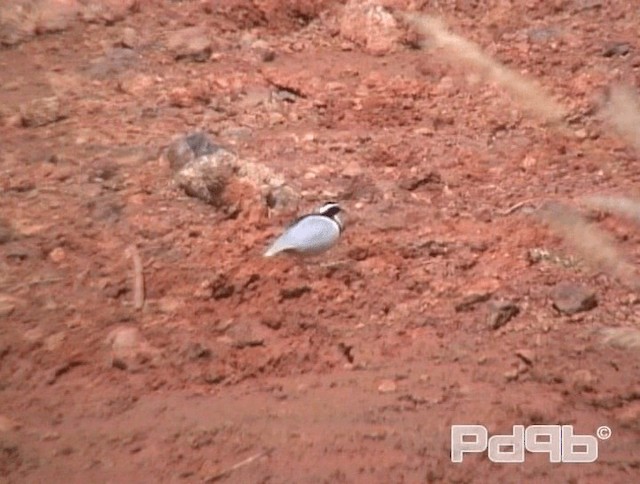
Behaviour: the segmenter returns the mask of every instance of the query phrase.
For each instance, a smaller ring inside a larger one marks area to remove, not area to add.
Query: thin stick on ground
[[[226,477],[236,470],[246,466],[268,453],[267,451],[261,451],[239,462],[228,468],[216,473],[204,480],[207,482],[214,482],[222,478]]]
[[[628,287],[635,290],[640,289],[640,279],[633,265],[628,262],[618,250],[610,236],[589,223],[576,211],[559,203],[552,203],[541,209],[538,214],[550,227],[554,231],[560,235],[579,251],[585,261],[589,262],[597,268],[617,278]]]
[[[516,102],[520,103],[524,108],[548,122],[556,123],[560,122],[566,113],[564,108],[534,82],[507,67],[487,54],[475,43],[449,31],[442,20],[425,15],[404,13],[402,16],[406,22],[413,26],[419,34],[429,37],[435,46],[440,48],[456,63],[462,62],[477,71],[487,79],[494,82],[508,92]]]
[[[131,258],[133,262],[133,273],[134,277],[133,298],[134,307],[139,310],[143,308],[145,299],[145,293],[143,269],[141,258],[138,250],[136,246],[132,245],[127,248],[126,253],[127,257]]]

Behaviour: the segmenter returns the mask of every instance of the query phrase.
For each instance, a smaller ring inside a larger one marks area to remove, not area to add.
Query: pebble
[[[520,310],[518,306],[512,302],[508,301],[492,301],[489,305],[489,313],[487,319],[487,324],[490,329],[498,329],[507,324],[511,319],[519,314]]]
[[[589,392],[594,390],[594,386],[597,382],[597,379],[590,370],[585,369],[581,369],[574,372],[571,377],[570,381],[575,390],[580,391]]]
[[[126,48],[132,49],[136,47],[138,43],[138,35],[135,29],[129,27],[125,27],[122,32],[120,40],[119,45]]]
[[[172,33],[167,40],[167,45],[169,49],[173,53],[175,60],[189,60],[197,62],[203,62],[210,58],[212,51],[212,46],[211,41],[208,36],[208,31],[203,27],[188,27]]]
[[[397,387],[396,383],[392,380],[382,380],[378,386],[378,392],[383,394],[392,393],[396,391]]]
[[[458,303],[455,306],[455,312],[464,312],[472,310],[477,304],[482,303],[487,301],[491,298],[492,294],[491,292],[485,292],[481,293],[473,293],[466,296]]]
[[[49,257],[53,262],[58,263],[62,262],[66,257],[66,254],[63,248],[59,247],[56,247],[58,248],[54,248],[49,254]]]
[[[22,126],[27,127],[41,127],[58,121],[66,118],[67,114],[59,98],[55,96],[34,99],[20,106],[20,114]]]
[[[581,312],[591,310],[597,306],[597,299],[594,291],[583,285],[571,282],[563,281],[554,286],[551,291],[551,296],[553,303],[553,307],[560,312],[567,315],[572,315]]]
[[[340,20],[339,33],[343,39],[361,46],[365,51],[373,55],[383,55],[393,51],[399,45],[402,35],[402,31],[393,15],[381,6],[366,0],[350,0],[343,9]],[[343,41],[342,50],[349,49],[349,44]]]

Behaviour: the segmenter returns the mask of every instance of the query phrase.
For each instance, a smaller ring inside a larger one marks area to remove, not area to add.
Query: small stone
[[[285,116],[282,114],[278,112],[270,112],[268,116],[269,118],[269,122],[270,126],[274,126],[284,124],[286,120]]]
[[[433,171],[425,174],[411,177],[400,181],[399,187],[408,191],[414,191],[417,189],[425,186],[429,189],[441,189],[443,185],[443,181],[441,175],[437,172]]]
[[[276,317],[264,316],[261,320],[261,324],[273,330],[279,330],[282,326],[283,324],[282,319]]]
[[[47,125],[66,118],[67,114],[61,103],[59,98],[55,96],[51,96],[33,100],[20,106],[20,110],[21,122],[24,127],[39,127]]]
[[[588,137],[588,133],[586,129],[582,128],[576,130],[574,134],[577,139],[582,140],[586,139]]]
[[[317,141],[318,138],[316,134],[311,132],[307,132],[309,133],[304,134],[302,138],[303,141],[307,143],[311,143]]]
[[[351,0],[344,6],[340,22],[340,34],[343,38],[360,46],[367,52],[374,55],[384,55],[394,50],[399,44],[403,33],[393,15],[382,6],[370,0]],[[347,43],[342,44],[348,48]]]
[[[515,352],[515,355],[519,358],[526,364],[530,366],[533,365],[534,360],[535,358],[535,354],[532,350],[526,349],[520,349]]]
[[[105,342],[110,346],[111,352],[111,366],[118,369],[134,371],[138,369],[143,365],[149,363],[156,356],[158,352],[150,346],[142,336],[137,328],[124,326],[114,329],[108,335]]]
[[[60,439],[60,435],[58,432],[52,431],[53,432],[48,432],[43,435],[42,438],[43,441],[54,441]]]
[[[235,155],[225,150],[221,149],[212,154],[199,157],[188,163],[176,173],[174,177],[178,185],[184,190],[187,195],[197,198],[207,203],[218,206],[223,203],[222,195],[233,173],[232,163],[235,159]]]
[[[124,327],[113,330],[107,337],[107,341],[111,346],[111,348],[115,351],[132,349],[138,347],[143,341],[141,334],[137,328],[129,327]]]
[[[202,27],[189,27],[184,29],[174,32],[169,36],[167,43],[168,48],[173,53],[175,60],[180,60],[185,59],[197,62],[203,62],[210,58],[212,51],[212,45],[211,41],[208,37],[208,33],[206,29]]]
[[[190,360],[207,359],[211,357],[212,353],[211,349],[198,342],[190,342],[184,350],[184,354],[186,358]]]
[[[175,171],[183,168],[188,163],[199,157],[213,154],[221,148],[210,139],[205,133],[200,132],[196,132],[180,138],[171,143],[167,149],[165,155],[169,162],[171,169]]]
[[[238,204],[242,201],[233,199],[234,192],[243,199],[247,197],[247,188],[255,194],[252,200],[265,202],[266,206],[274,210],[297,208],[300,196],[296,190],[285,183],[284,177],[263,164],[239,158],[236,154],[215,144],[200,132],[174,141],[164,153],[174,173],[175,182],[188,194],[220,208],[226,202],[225,212],[231,218],[239,213],[242,207]],[[223,194],[228,187],[230,201],[223,199]]]
[[[563,281],[554,286],[551,291],[551,297],[553,301],[553,307],[560,312],[567,315],[572,315],[579,312],[588,311],[596,307],[597,303],[595,292],[585,286],[571,282]]]
[[[515,368],[516,369],[509,370],[504,373],[503,376],[507,382],[513,381],[517,380],[521,372],[520,373],[519,369]]]
[[[382,380],[378,387],[378,392],[383,394],[392,393],[396,391],[397,387],[396,383],[392,380]]]
[[[231,345],[236,348],[241,349],[260,346],[264,346],[265,342],[265,338],[263,335],[265,330],[262,327],[262,331],[253,324],[240,322],[234,325],[228,330],[228,335],[231,339]]]
[[[44,340],[44,347],[49,351],[54,351],[60,348],[66,337],[63,332],[59,332],[49,336]]]
[[[586,369],[582,369],[574,372],[570,379],[572,385],[575,390],[582,392],[590,392],[594,391],[595,385],[597,383],[597,379],[592,372]]]
[[[282,288],[280,291],[280,300],[292,299],[296,299],[307,293],[311,292],[311,288],[309,286],[305,285],[291,288]]]
[[[129,27],[125,27],[121,33],[121,37],[117,45],[127,48],[132,49],[136,47],[138,43],[138,35],[135,29]]]
[[[49,257],[53,262],[58,263],[62,262],[66,257],[66,254],[63,248],[59,247],[58,247],[54,249],[49,253]]]
[[[521,165],[524,170],[528,170],[534,167],[537,163],[537,159],[528,153],[523,160],[521,164]]]
[[[508,301],[492,301],[489,305],[489,314],[487,318],[487,324],[490,329],[498,329],[505,325],[514,317],[519,314],[520,310],[518,306],[512,302]]]
[[[603,57],[626,56],[631,50],[631,45],[627,42],[610,42],[605,45],[602,53]]]

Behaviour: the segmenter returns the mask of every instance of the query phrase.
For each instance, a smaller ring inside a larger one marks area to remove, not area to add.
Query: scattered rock
[[[197,62],[204,62],[210,58],[212,51],[212,44],[207,31],[204,27],[188,27],[172,33],[167,40],[167,45],[169,49],[173,54],[176,60],[180,60],[185,59]]]
[[[568,315],[572,315],[579,312],[588,311],[596,307],[597,303],[595,292],[585,286],[571,282],[563,281],[554,286],[551,291],[551,297],[553,301],[553,307],[560,312]]]
[[[520,371],[516,368],[503,372],[503,376],[507,382],[513,381],[517,380],[520,374]]]
[[[530,366],[532,366],[535,359],[535,354],[533,350],[527,349],[520,349],[515,352],[515,355],[519,358],[526,364]]]
[[[90,65],[87,70],[90,77],[99,80],[107,80],[119,76],[139,64],[140,60],[140,56],[133,49],[118,47],[106,50],[105,55],[92,60]],[[130,81],[127,76],[120,84],[127,85]]]
[[[171,169],[175,171],[182,169],[186,165],[199,157],[210,155],[221,149],[221,147],[215,144],[203,132],[196,132],[180,138],[171,143],[167,149],[166,156],[169,162]]]
[[[216,300],[224,299],[230,297],[234,294],[236,289],[234,284],[230,282],[228,277],[225,273],[220,273],[211,279],[206,280],[200,285],[200,289],[197,291],[196,296],[202,299],[208,299],[212,298]]]
[[[276,59],[276,54],[275,50],[271,47],[267,41],[260,39],[253,42],[251,49],[258,54],[263,62],[271,62]]]
[[[62,247],[56,247],[49,253],[49,257],[53,262],[58,263],[62,262],[66,257],[66,253]]]
[[[76,367],[84,364],[85,362],[79,359],[72,359],[58,366],[51,371],[50,374],[46,380],[47,384],[52,385],[57,382],[60,377],[68,373],[72,369]]]
[[[264,327],[261,332],[254,324],[250,323],[241,322],[235,324],[227,331],[227,335],[230,337],[232,346],[238,349],[243,349],[249,347],[263,346],[265,344]]]
[[[483,303],[489,300],[492,296],[492,292],[485,292],[481,293],[473,293],[466,296],[458,303],[456,304],[455,309],[456,312],[464,312],[472,310],[477,304]]]
[[[199,157],[188,163],[175,174],[175,179],[177,183],[188,195],[199,199],[207,203],[218,206],[223,205],[223,200],[222,195],[233,173],[233,163],[236,157],[231,153],[222,149],[220,149],[211,154]]]
[[[280,291],[280,300],[292,299],[296,299],[307,293],[311,292],[311,288],[306,285],[290,288],[282,288]]]
[[[66,118],[67,114],[61,103],[59,98],[55,96],[41,98],[35,99],[20,106],[20,110],[21,122],[24,127],[39,127],[47,125]]]
[[[487,319],[487,324],[490,329],[498,329],[505,325],[514,317],[519,314],[520,310],[517,305],[510,301],[491,301],[489,305],[489,313]]]
[[[23,1],[0,2],[0,45],[14,46],[28,40],[35,35],[64,31],[70,26],[74,18],[78,14],[80,7],[77,0],[51,0],[47,1],[30,2],[25,6]]]
[[[261,319],[261,324],[271,329],[276,331],[280,329],[283,325],[282,319],[277,317],[265,316]]]
[[[378,392],[383,394],[396,392],[395,391],[397,390],[397,386],[395,382],[392,380],[382,380],[378,387]]]
[[[49,351],[54,351],[60,348],[66,337],[64,332],[59,332],[49,336],[45,338],[44,343],[44,347]]]
[[[597,379],[592,372],[586,369],[581,369],[574,372],[571,376],[570,381],[574,389],[581,392],[590,392],[594,391]]]
[[[631,49],[631,45],[626,42],[608,42],[604,47],[602,55],[608,58],[616,56],[624,56],[630,53]]]
[[[374,55],[383,55],[393,51],[400,43],[403,33],[393,15],[382,6],[370,0],[350,0],[343,9],[340,21],[340,34],[343,38],[360,46],[367,52]]]
[[[120,327],[111,331],[106,338],[106,343],[110,346],[111,352],[111,366],[118,369],[134,371],[138,370],[144,365],[154,360],[158,355],[157,350],[151,347],[142,336],[137,328],[133,327]]]
[[[112,25],[124,19],[128,13],[133,13],[139,10],[140,6],[140,0],[82,0],[82,9],[79,16],[86,22],[91,23],[99,23],[107,25]]]
[[[424,175],[416,176],[407,179],[401,180],[399,184],[400,188],[410,191],[414,191],[419,188],[425,186],[431,189],[435,188],[437,189],[441,189],[443,185],[442,177],[439,173],[435,172],[431,172]]]
[[[211,357],[212,353],[211,349],[198,342],[190,342],[184,349],[183,353],[187,359],[191,360],[206,359]]]
[[[130,27],[125,27],[122,32],[119,40],[116,45],[122,47],[126,48],[133,49],[138,45],[138,34],[136,30]]]
[[[233,180],[251,187],[263,204],[272,209],[296,208],[300,198],[299,192],[285,184],[284,177],[274,172],[267,166],[242,159],[233,153],[215,144],[202,133],[195,133],[174,141],[166,150],[165,155],[175,173],[174,177],[177,183],[188,195],[193,196],[213,205],[221,206],[224,204],[223,193],[228,184]]]
[[[640,330],[633,328],[618,328],[612,327],[610,328],[604,328],[598,331],[598,332],[602,339],[603,343],[610,345],[617,348],[626,349],[633,349],[637,350],[640,349]]]
[[[578,128],[574,133],[575,137],[579,140],[585,140],[589,135],[586,129],[582,128]]]

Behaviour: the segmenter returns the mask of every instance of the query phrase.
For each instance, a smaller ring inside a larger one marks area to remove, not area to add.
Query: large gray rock
[[[232,152],[213,142],[204,133],[193,133],[176,140],[168,147],[165,154],[170,166],[174,172],[174,180],[187,194],[215,206],[223,206],[227,202],[224,197],[225,190],[230,183],[236,181],[252,187],[256,198],[271,209],[296,208],[300,197],[297,191],[285,183],[284,177],[263,164],[242,159]]]

